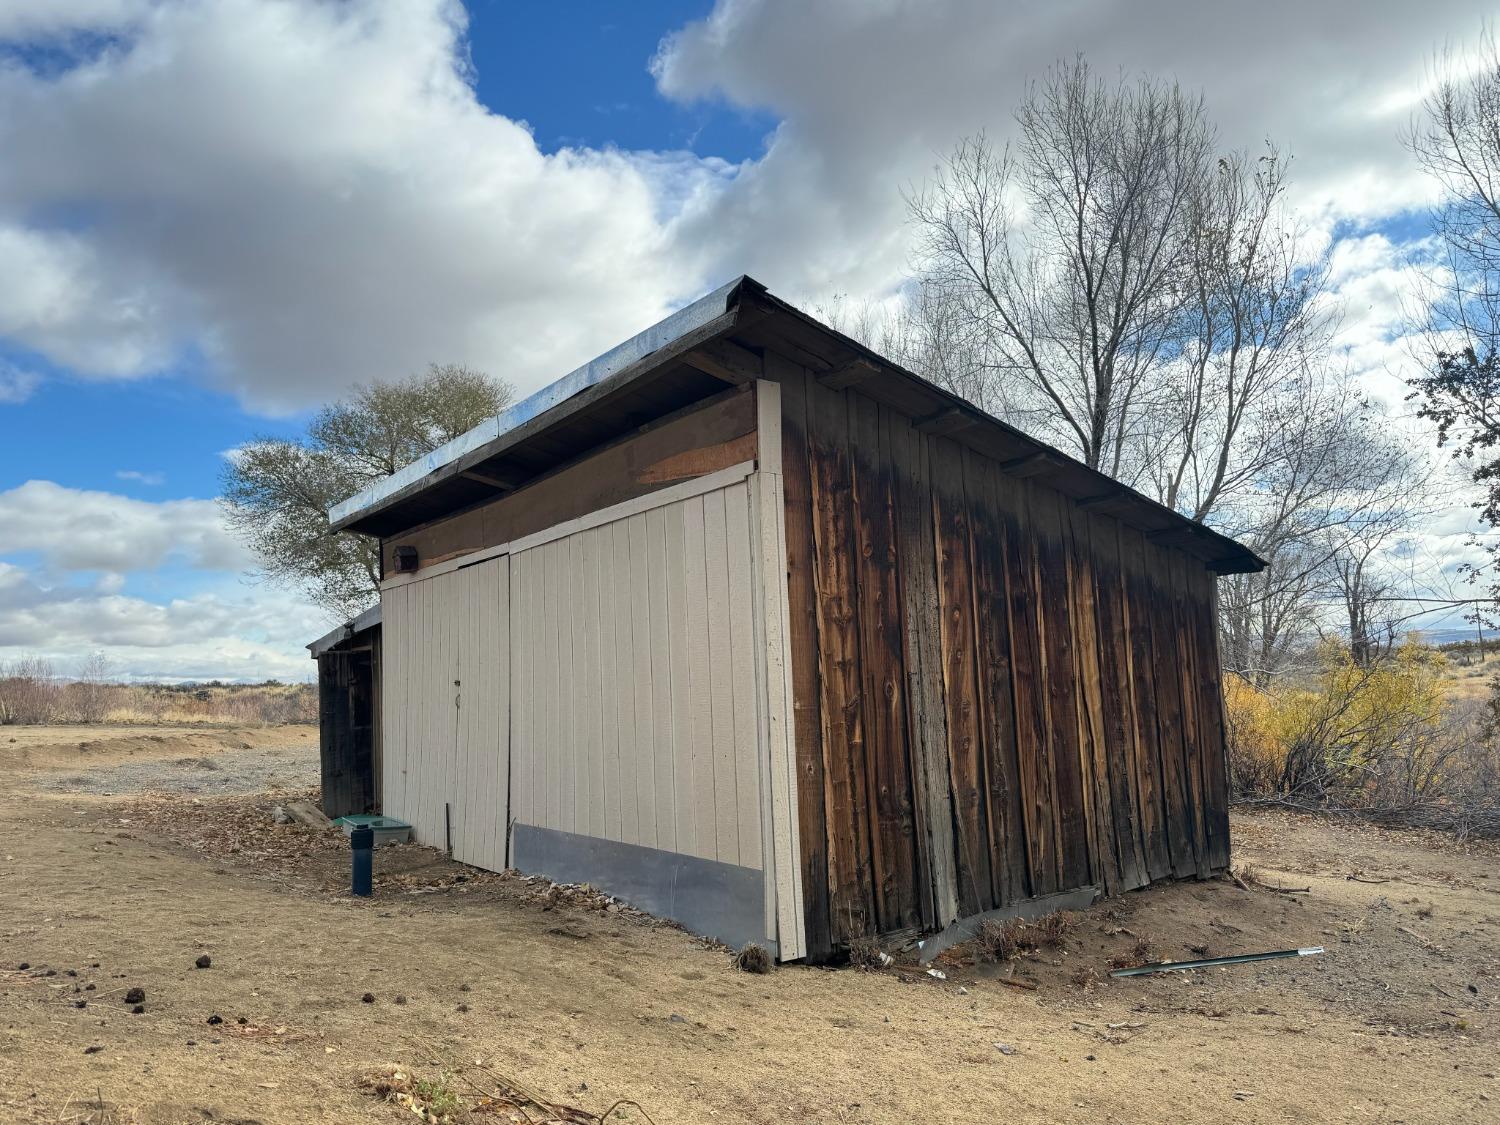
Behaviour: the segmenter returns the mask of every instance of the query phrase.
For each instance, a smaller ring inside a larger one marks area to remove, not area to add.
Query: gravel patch
[[[319,785],[321,768],[315,751],[310,755],[306,747],[270,747],[224,754],[212,758],[196,757],[150,760],[97,768],[85,773],[66,773],[40,781],[41,788],[60,792],[111,795],[168,792],[210,795],[255,793],[279,789],[304,790]]]

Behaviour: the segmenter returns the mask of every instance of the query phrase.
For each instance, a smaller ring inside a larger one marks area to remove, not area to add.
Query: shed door
[[[386,660],[383,710],[383,811],[411,822],[416,842],[440,848],[450,845],[459,860],[495,870],[504,869],[508,819],[509,735],[509,557],[503,555],[459,570],[387,588],[382,594]]]
[[[502,870],[506,865],[509,759],[509,556],[500,556],[433,580],[452,584],[452,598],[456,612],[453,622],[454,767],[448,772],[451,788],[449,795],[453,856],[460,861],[492,870]]]

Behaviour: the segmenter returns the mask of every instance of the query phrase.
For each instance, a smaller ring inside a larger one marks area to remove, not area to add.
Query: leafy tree
[[[513,388],[481,372],[457,365],[432,365],[425,373],[399,381],[376,382],[319,411],[300,440],[259,438],[237,450],[224,471],[222,502],[230,526],[253,549],[267,578],[296,587],[340,617],[351,617],[375,601],[379,574],[378,545],[368,537],[329,533],[327,509],[500,412],[513,399]]]

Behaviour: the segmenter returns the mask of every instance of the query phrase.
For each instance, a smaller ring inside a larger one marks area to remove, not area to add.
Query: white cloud
[[[637,330],[680,302],[745,269],[785,292],[883,297],[900,280],[909,250],[900,195],[964,134],[982,127],[1003,138],[1026,81],[1053,60],[1084,49],[1103,73],[1151,71],[1203,88],[1228,143],[1253,146],[1270,134],[1294,151],[1298,198],[1325,229],[1337,218],[1375,219],[1423,200],[1426,187],[1397,141],[1436,46],[1477,33],[1486,5],[1472,0],[1435,0],[1427,5],[1281,1],[1237,6],[1079,0],[1002,12],[988,0],[919,4],[841,0],[815,5],[729,0],[664,41],[654,67],[665,95],[767,109],[781,119],[764,157],[738,166],[689,154],[578,149],[543,155],[524,124],[480,106],[468,82],[465,12],[457,0],[215,0],[73,0],[8,7],[0,17],[0,39],[53,41],[108,32],[108,42],[61,71],[34,72],[12,55],[0,73],[0,261],[0,334],[84,376],[125,377],[156,371],[183,355],[204,355],[216,376],[258,410],[309,405],[357,380],[404,373],[436,360],[475,363],[530,388]]]
[[[1398,140],[1425,82],[1431,54],[1447,40],[1476,36],[1492,5],[1474,0],[1435,0],[1431,3],[1277,0],[1247,5],[1187,4],[1177,0],[1075,0],[1005,9],[988,0],[952,0],[931,4],[837,0],[812,6],[761,0],[719,0],[709,18],[687,25],[664,43],[654,64],[661,90],[679,100],[716,99],[772,111],[783,121],[765,158],[747,165],[727,191],[703,196],[683,239],[722,247],[734,259],[786,286],[789,278],[818,292],[841,287],[864,293],[898,271],[906,254],[900,188],[923,179],[960,136],[983,128],[1002,141],[1014,132],[1011,114],[1027,83],[1053,61],[1083,51],[1102,75],[1154,73],[1202,90],[1226,145],[1254,148],[1269,135],[1294,154],[1293,181],[1297,201],[1311,220],[1326,228],[1338,219],[1375,220],[1425,201],[1429,189]]]
[[[4,360],[0,360],[0,405],[21,403],[29,399],[41,382],[40,378],[37,374],[20,368]]]
[[[306,405],[356,380],[403,374],[435,360],[475,363],[529,387],[629,334],[708,284],[669,252],[661,201],[688,197],[721,174],[716,164],[687,157],[585,150],[542,155],[525,126],[480,107],[466,79],[465,13],[456,0],[323,3],[161,0],[119,34],[120,44],[57,74],[40,74],[14,62],[0,68],[0,204],[0,333],[86,376],[131,376],[157,370],[183,352],[200,351],[231,387],[259,409]],[[65,214],[66,224],[47,225],[38,215]]]
[[[137,679],[220,679],[307,678],[311,671],[303,646],[332,626],[325,612],[308,605],[295,593],[264,585],[251,585],[241,576],[253,560],[226,529],[215,502],[190,499],[145,502],[110,493],[72,489],[47,481],[33,481],[0,494],[0,555],[39,556],[25,565],[0,558],[0,663],[26,655],[45,655],[61,670],[71,669],[89,652],[104,651],[120,674]],[[133,590],[192,590],[155,600]]]
[[[40,582],[18,567],[0,562],[0,664],[31,655],[47,657],[59,672],[68,673],[90,652],[104,652],[117,674],[129,679],[308,679],[314,672],[303,645],[329,628],[321,615],[287,594],[272,590],[247,588],[229,579],[212,590],[160,604],[115,592],[115,582],[92,588]]]
[[[157,471],[117,470],[115,474],[117,479],[133,482],[148,486],[158,486],[165,483],[165,474]]]
[[[170,562],[211,571],[241,571],[253,565],[250,555],[225,527],[215,501],[182,499],[152,503],[110,493],[69,488],[49,481],[34,480],[0,493],[0,552],[38,552],[46,569],[60,572],[105,570],[126,573],[154,570]]]

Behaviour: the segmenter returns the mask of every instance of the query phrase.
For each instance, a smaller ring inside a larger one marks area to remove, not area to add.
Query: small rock
[[[18,971],[22,971],[27,970],[31,967],[29,962],[22,962],[17,965]]]
[[[939,980],[946,980],[947,978],[946,974],[941,970],[934,968],[930,968],[926,971],[928,975]]]
[[[687,1020],[679,1014],[674,1013],[669,1016],[669,1022],[677,1024],[686,1024]]]
[[[206,969],[210,967],[212,963],[211,957],[206,953],[199,956],[194,963],[196,968],[201,969]]]
[[[466,983],[462,983],[459,987],[459,991],[464,992],[471,991],[471,986]]]
[[[967,995],[968,991],[966,987],[960,986],[957,990],[958,995]]]
[[[224,1022],[223,1017],[217,1014],[211,1014],[206,1021],[208,1025],[219,1025]]]
[[[369,1004],[374,1003],[376,998],[373,993],[367,992],[361,996],[362,1002]]]
[[[286,824],[291,823],[292,818],[285,808],[279,805],[273,807],[272,812],[272,818],[273,824]]]
[[[91,1054],[100,1053],[104,1049],[102,1045],[91,1045],[83,1049],[83,1053],[87,1055]]]
[[[144,1004],[135,1004],[130,1010],[132,1014],[143,1014],[145,1010]]]
[[[1090,1054],[1086,1056],[1085,1055],[1086,1061],[1096,1061],[1096,1055]]]
[[[470,1009],[468,1005],[464,1003],[461,1003],[456,1006],[456,1010],[460,1013],[467,1013]]]
[[[92,991],[96,989],[96,985],[91,982],[84,985],[84,991]]]
[[[85,1009],[87,1006],[87,999],[80,999],[73,1002],[76,1009]]]
[[[237,1023],[240,1025],[248,1025],[249,1022],[247,1017],[241,1016],[237,1018]]]
[[[1007,1043],[997,1042],[993,1045],[1002,1055],[1009,1056],[1016,1054],[1016,1048]]]
[[[393,1001],[396,1005],[405,1005],[407,1002],[407,997],[402,994],[398,994]]]
[[[129,989],[125,994],[123,999],[125,1003],[130,1004],[140,1003],[145,1000],[146,994],[143,988],[137,986]]]

